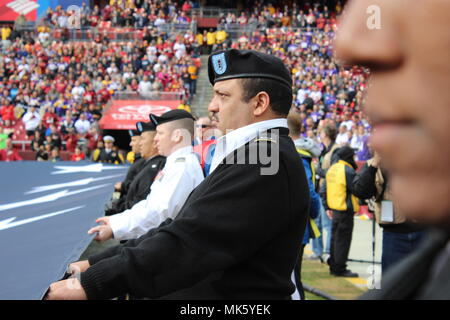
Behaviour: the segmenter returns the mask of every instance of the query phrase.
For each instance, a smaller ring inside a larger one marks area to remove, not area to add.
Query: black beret
[[[167,112],[160,116],[157,116],[153,114],[150,114],[150,119],[152,123],[156,126],[157,126],[161,124],[173,121],[183,119],[191,119],[195,121],[195,119],[192,115],[192,114],[184,110],[180,109],[174,109]]]
[[[239,78],[266,78],[278,81],[286,85],[292,90],[292,79],[289,71],[280,59],[274,56],[256,51],[252,50],[244,50],[230,49],[232,50],[219,51],[212,54],[208,60],[208,73],[210,82],[213,86],[218,81]]]
[[[156,130],[156,126],[150,121],[148,122],[137,122],[136,125],[137,130],[139,133],[140,134],[143,132],[150,131],[154,131]]]
[[[140,131],[136,130],[128,130],[130,137],[137,136],[141,135],[140,134]],[[137,124],[136,122],[136,126],[137,128]]]

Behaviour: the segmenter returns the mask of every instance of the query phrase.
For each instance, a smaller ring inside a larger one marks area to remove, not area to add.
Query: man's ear
[[[263,91],[261,91],[253,98],[254,104],[253,115],[256,116],[260,116],[264,114],[270,107],[270,98],[267,92]]]
[[[173,142],[178,143],[180,142],[182,138],[180,134],[180,130],[178,129],[176,129],[172,131],[171,136],[171,141]]]

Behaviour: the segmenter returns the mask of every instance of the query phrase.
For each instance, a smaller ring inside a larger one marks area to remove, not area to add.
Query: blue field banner
[[[0,299],[42,299],[50,283],[61,279],[69,262],[76,261],[92,240],[93,235],[87,235],[87,230],[96,224],[95,219],[103,215],[104,204],[111,198],[115,182],[122,181],[128,168],[127,166],[110,165],[88,162],[37,162],[22,161],[18,162],[0,162]]]
[[[77,0],[38,0],[38,4],[39,6],[37,10],[37,14],[39,18],[42,18],[44,14],[46,14],[48,8],[52,8],[53,10],[60,5],[62,9],[65,10],[69,7],[74,5],[79,7],[80,8],[81,8],[84,1],[89,8],[89,1]]]

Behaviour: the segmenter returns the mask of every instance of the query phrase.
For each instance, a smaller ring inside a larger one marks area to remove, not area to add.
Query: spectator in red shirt
[[[96,127],[94,126],[92,126],[89,131],[85,137],[85,138],[87,141],[87,146],[89,151],[92,151],[96,149],[98,144],[98,142],[103,143],[103,139],[102,135],[99,134]]]
[[[23,160],[16,149],[14,149],[12,143],[12,139],[10,138],[9,137],[6,141],[6,148],[1,150],[0,151],[0,161],[19,161]]]
[[[111,96],[111,95],[108,89],[107,91],[106,85],[103,84],[101,89],[98,92],[98,99],[100,103],[106,103],[110,100]]]
[[[326,21],[325,18],[324,18],[322,13],[319,13],[319,19],[318,17],[316,22],[317,24],[317,28],[322,30],[325,26]]]
[[[71,161],[80,161],[85,159],[85,154],[82,152],[80,147],[78,145],[75,149],[75,152],[73,153],[71,157]]]
[[[15,119],[14,112],[14,107],[13,105],[8,103],[7,99],[4,99],[4,104],[1,108],[0,111],[0,115],[2,119],[4,126],[9,127],[12,125]]]
[[[64,138],[64,139],[66,142],[66,150],[69,152],[74,152],[76,149],[78,142],[78,137],[76,133],[75,134],[74,129],[73,127],[69,127],[68,129],[67,127],[68,133]]]
[[[182,6],[182,11],[187,13],[191,10],[191,6],[189,2],[190,1],[185,1]]]
[[[51,124],[53,124],[57,127],[59,120],[59,119],[55,112],[55,108],[53,107],[49,107],[45,113],[43,117],[42,122],[47,129]]]

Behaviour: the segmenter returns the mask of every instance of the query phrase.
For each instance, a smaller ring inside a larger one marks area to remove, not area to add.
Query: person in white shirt
[[[182,40],[177,40],[179,41],[176,41],[173,47],[173,49],[175,52],[175,56],[179,59],[180,59],[186,55],[186,46],[180,41]]]
[[[74,126],[78,133],[82,134],[82,135],[87,133],[89,130],[91,126],[91,123],[88,121],[85,113],[81,113],[79,119],[75,122]]]
[[[314,85],[312,90],[310,94],[311,98],[313,99],[315,103],[318,103],[322,97],[322,93],[320,89],[315,85]]]
[[[76,80],[75,85],[71,91],[71,93],[73,97],[76,101],[81,101],[81,99],[85,91],[84,87],[83,87],[78,80],[77,82]]]
[[[138,91],[140,95],[145,96],[151,94],[152,84],[149,80],[149,78],[148,76],[144,76],[142,80],[139,82]]]
[[[166,23],[165,19],[162,17],[158,17],[155,21],[154,23],[155,27],[158,27]]]
[[[364,137],[366,136],[365,129],[363,125],[361,125],[357,127],[359,128],[353,130],[353,132],[354,132],[351,140],[350,141],[350,146],[357,151],[357,152],[362,150],[364,147]]]
[[[23,117],[22,120],[24,122],[26,131],[28,136],[30,136],[34,135],[34,131],[38,126],[41,119],[41,117],[38,111],[37,112],[34,105],[30,105],[27,111]]]
[[[350,114],[348,111],[344,116],[344,121],[341,122],[341,125],[345,126],[347,128],[347,132],[348,131],[352,130],[355,125],[355,122],[350,118]]]
[[[302,88],[297,91],[297,102],[300,104],[302,104],[306,97],[306,95],[310,93],[310,89],[308,88],[307,88],[306,84],[303,83],[301,87]]]
[[[340,127],[339,125],[339,132],[336,138],[336,144],[340,144],[339,145],[343,144],[347,144],[349,141],[349,139],[347,131],[347,127],[344,124],[341,123]]]
[[[203,173],[197,156],[193,151],[192,144],[194,125],[194,119],[190,113],[184,110],[176,109],[167,112],[160,117],[151,114],[150,117],[153,123],[157,126],[154,141],[160,155],[167,156],[166,164],[163,169],[157,176],[151,187],[151,191],[147,198],[135,204],[132,208],[113,216],[100,218],[95,222],[104,223],[89,230],[89,234],[98,233],[95,239],[99,241],[104,241],[112,238],[120,240],[133,239],[143,235],[149,230],[158,226],[168,218],[174,219],[184,204],[192,190],[198,186],[204,179]]]

